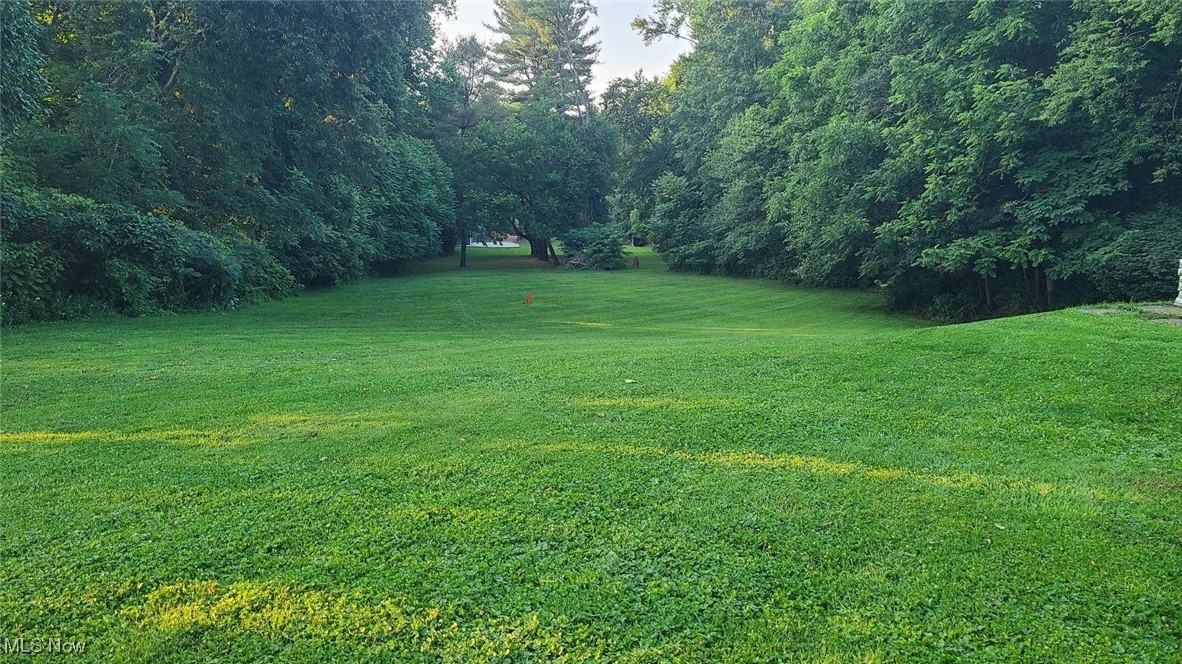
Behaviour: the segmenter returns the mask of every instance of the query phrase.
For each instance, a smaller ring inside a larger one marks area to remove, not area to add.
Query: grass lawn
[[[469,271],[452,270],[453,258],[426,265],[418,273],[220,313],[32,325],[3,332],[3,417],[0,441],[0,636],[83,641],[91,660],[206,661],[424,659],[796,660],[871,661],[975,659],[1179,661],[1182,656],[1182,330],[1124,314],[1097,317],[1074,310],[942,328],[886,313],[874,296],[669,273],[649,254],[638,269],[609,273],[553,271],[511,250],[475,250]]]

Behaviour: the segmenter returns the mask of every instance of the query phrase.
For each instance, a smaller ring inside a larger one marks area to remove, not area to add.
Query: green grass
[[[84,640],[90,660],[203,661],[429,659],[787,660],[1178,660],[1182,655],[1182,330],[1125,315],[1093,316],[1075,310],[942,328],[886,313],[871,294],[791,289],[762,283],[667,273],[646,253],[640,269],[602,273],[555,271],[499,250],[476,250],[470,271],[450,270],[453,258],[427,265],[418,273],[221,313],[35,325],[4,331],[0,469],[0,636]]]

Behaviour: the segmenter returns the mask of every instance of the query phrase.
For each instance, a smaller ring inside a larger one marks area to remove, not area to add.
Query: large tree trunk
[[[546,241],[539,238],[527,238],[530,244],[531,250],[531,256],[543,261],[549,261],[549,254],[548,245]]]

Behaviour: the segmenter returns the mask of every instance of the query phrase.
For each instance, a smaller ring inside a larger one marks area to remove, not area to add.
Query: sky
[[[601,41],[600,62],[593,70],[592,93],[600,94],[612,79],[629,76],[641,68],[647,76],[662,75],[679,54],[689,49],[688,41],[665,38],[647,47],[630,25],[634,18],[651,14],[652,0],[594,0],[599,15],[591,18],[600,28],[597,38]],[[441,17],[440,24],[442,34],[450,38],[473,33],[487,42],[496,36],[482,24],[494,22],[492,0],[456,0],[456,17]]]

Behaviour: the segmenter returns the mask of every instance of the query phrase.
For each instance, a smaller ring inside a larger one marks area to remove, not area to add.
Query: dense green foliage
[[[590,68],[598,54],[597,29],[587,26],[594,7],[584,0],[497,0],[495,13],[500,40],[487,49],[472,39],[463,39],[448,49],[443,63],[454,72],[462,92],[456,115],[464,121],[446,123],[454,131],[441,137],[441,148],[454,172],[462,228],[478,226],[490,231],[513,233],[528,240],[534,257],[543,260],[558,259],[551,240],[560,234],[604,219],[614,143],[611,127],[595,113],[589,98]],[[485,100],[498,95],[505,103],[490,106]]]
[[[616,83],[629,102],[614,106],[634,151],[618,171],[616,220],[647,233],[675,267],[706,272],[768,276],[817,286],[883,285],[894,306],[949,317],[986,315],[1095,299],[1165,298],[1182,243],[1182,7],[1164,0],[1139,3],[901,2],[662,0],[655,16],[636,22],[649,39],[688,33],[695,49],[676,64],[662,91],[639,80]],[[665,165],[654,174],[653,157]]]
[[[20,49],[13,64],[5,47],[5,70],[36,60],[48,87],[35,97],[30,76],[18,77],[15,89],[5,78],[4,109],[6,128],[4,207],[4,321],[68,316],[93,306],[131,313],[220,303],[224,298],[287,292],[294,286],[326,286],[439,252],[441,228],[452,224],[451,176],[431,146],[415,136],[429,121],[430,76],[419,55],[432,42],[431,3],[299,2],[220,4],[193,2],[4,3],[6,17],[25,16],[24,36],[35,17],[35,57]]]
[[[621,228],[610,223],[599,223],[570,230],[560,237],[566,253],[580,255],[585,267],[608,270],[623,268],[626,264],[624,250],[626,239]]]
[[[617,151],[612,173],[612,187],[608,198],[611,216],[619,222],[624,222],[630,234],[636,239],[649,239],[650,233],[643,223],[653,217],[654,196],[650,192],[651,184],[665,172],[672,157],[670,141],[666,140],[662,133],[661,119],[667,111],[668,90],[657,78],[646,79],[641,72],[634,77],[612,81],[602,97],[603,116],[614,128],[617,138]]]
[[[332,285],[450,251],[477,229],[525,236],[539,259],[550,260],[556,234],[604,219],[613,145],[613,130],[594,113],[587,87],[598,50],[590,3],[580,0],[497,0],[499,40],[489,47],[470,36],[436,49],[431,16],[447,2],[285,2],[228,4],[180,0],[164,2],[5,2],[3,6],[4,210],[2,316],[6,324],[106,311],[138,314],[156,310],[208,307]]]
[[[556,259],[552,239],[609,219],[639,242],[651,242],[675,269],[777,279],[806,285],[881,288],[893,307],[945,318],[980,317],[1096,300],[1157,299],[1169,296],[1182,237],[1182,9],[1166,0],[1129,4],[861,0],[660,0],[653,15],[633,23],[646,39],[682,38],[694,44],[663,80],[637,75],[611,82],[597,104],[589,92],[599,46],[588,0],[495,0],[495,39],[486,45],[473,37],[436,45],[432,19],[447,1],[208,3],[191,0],[85,2],[3,2],[0,98],[4,211],[0,314],[6,324],[109,310],[130,313],[206,307],[338,284],[452,250],[473,232],[514,233],[528,240],[536,259]]]
[[[0,146],[4,142],[12,127],[35,118],[41,111],[39,99],[47,89],[48,84],[40,70],[44,63],[44,57],[38,46],[39,29],[30,12],[22,5],[14,2],[2,2],[0,6],[0,96]]]
[[[886,312],[876,296],[658,271],[659,260],[620,272],[554,271],[522,253],[474,249],[469,272],[442,258],[422,274],[364,283],[230,312],[27,326],[5,332],[5,418],[0,443],[0,622],[8,633],[86,640],[85,661],[518,661],[598,658],[613,661],[1175,661],[1182,653],[1182,449],[1178,444],[1182,330],[1122,314],[1101,317],[1067,311],[934,329]]]
[[[232,302],[282,296],[296,289],[291,273],[261,244],[233,234],[214,235],[189,228],[182,223],[162,215],[137,212],[132,206],[97,202],[89,198],[9,183],[0,202],[0,214],[4,218],[3,313],[8,322],[62,318],[112,311],[136,315],[160,309],[188,309],[215,302],[227,307]]]
[[[483,121],[451,139],[444,150],[456,175],[456,187],[462,200],[460,212],[469,224],[476,224],[491,230],[514,233],[529,240],[536,258],[548,260],[551,239],[567,230],[592,222],[603,205],[603,198],[608,186],[606,154],[611,144],[606,125],[596,117],[586,124],[538,105],[525,105],[508,110],[507,114],[492,121]]]

